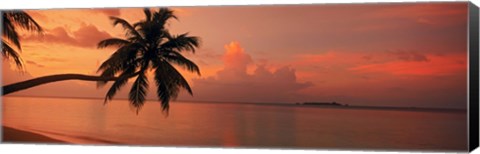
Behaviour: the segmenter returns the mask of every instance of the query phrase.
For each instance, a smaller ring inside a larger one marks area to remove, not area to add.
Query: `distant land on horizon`
[[[307,107],[328,108],[351,109],[364,109],[387,110],[399,110],[422,111],[436,111],[459,112],[466,112],[467,109],[461,108],[445,108],[425,107],[403,106],[378,106],[358,105],[342,104],[334,101],[330,102],[324,102],[326,101],[320,102],[315,101],[301,102],[292,103],[266,102],[241,102],[227,101],[229,102],[223,101],[202,101],[178,100],[173,102],[186,103],[190,102],[201,103],[227,104],[237,104],[260,105],[271,105],[286,106]],[[3,96],[6,97],[13,97],[48,98],[72,99],[87,99],[102,100],[105,98],[89,97],[76,97],[42,96],[21,96],[15,95],[13,96]],[[129,100],[126,98],[118,98],[115,100]],[[153,99],[146,99],[149,101],[158,101]]]

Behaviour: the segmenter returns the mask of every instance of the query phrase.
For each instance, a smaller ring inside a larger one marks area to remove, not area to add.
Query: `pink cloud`
[[[61,27],[57,27],[53,29],[47,30],[46,35],[32,35],[28,36],[23,40],[27,41],[47,43],[62,44],[71,45],[79,47],[96,47],[97,43],[102,40],[111,37],[111,35],[104,31],[100,31],[98,28],[93,25],[82,24],[82,26],[77,30],[70,33],[65,29]]]
[[[237,42],[232,42],[229,44],[225,45],[225,49],[226,51],[222,58],[222,59],[224,63],[224,69],[218,72],[217,73],[218,77],[224,79],[232,80],[237,79],[242,79],[248,76],[247,71],[247,67],[252,64],[253,60],[252,60],[251,56],[246,53],[245,52],[243,48],[241,48],[239,43]]]
[[[334,50],[316,54],[307,54],[297,55],[291,63],[298,70],[296,74],[302,81],[313,81],[316,86],[309,87],[301,90],[304,95],[302,98],[314,101],[335,101],[343,103],[356,104],[361,104],[403,106],[409,105],[414,106],[426,105],[436,103],[448,106],[459,106],[454,99],[462,100],[460,96],[466,92],[461,88],[465,86],[466,64],[467,56],[461,52],[456,52],[440,54],[433,52],[423,52],[407,50],[365,51],[332,51]],[[448,93],[452,95],[443,95]]]
[[[396,57],[400,60],[407,61],[426,62],[430,61],[429,60],[427,56],[427,55],[419,53],[420,52],[408,51],[394,51],[396,52],[391,52],[389,53]]]
[[[392,61],[384,63],[373,64],[369,64],[354,66],[348,70],[358,73],[386,73],[396,75],[427,75],[434,76],[447,75],[451,75],[456,73],[465,72],[467,67],[465,54],[453,54],[446,56],[432,55],[428,55],[428,63],[426,57],[417,57],[417,60],[413,59],[406,59],[405,55],[402,54],[400,58],[405,60],[401,61]],[[414,56],[409,58],[415,58],[415,54]]]
[[[217,72],[216,76],[193,79],[194,100],[224,101],[257,102],[290,102],[301,101],[297,99],[302,95],[298,91],[313,85],[311,82],[299,82],[296,75],[296,70],[289,66],[285,66],[277,68],[269,68],[265,65],[257,65],[253,73],[247,73],[247,66],[253,65],[254,62],[251,56],[245,52],[238,42],[232,42],[224,47],[226,51],[222,59],[224,63],[224,68]]]

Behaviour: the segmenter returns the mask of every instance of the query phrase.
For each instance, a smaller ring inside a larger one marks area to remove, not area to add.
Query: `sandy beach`
[[[3,126],[2,129],[3,133],[3,137],[2,142],[15,143],[56,143],[67,144],[68,142],[63,141],[47,137],[47,136],[42,135],[35,133],[30,132],[16,129],[9,127]]]

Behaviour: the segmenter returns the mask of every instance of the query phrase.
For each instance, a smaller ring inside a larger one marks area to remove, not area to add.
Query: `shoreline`
[[[51,138],[37,133],[26,131],[13,128],[12,127],[2,126],[2,142],[5,143],[33,143],[48,144],[52,143],[59,144],[72,144],[72,143],[56,139]]]
[[[3,142],[14,143],[49,143],[72,144],[80,144],[103,145],[123,145],[124,143],[97,138],[94,138],[86,136],[73,136],[66,134],[59,133],[46,131],[36,130],[24,130],[7,126],[2,126],[3,130]],[[49,137],[49,135],[56,136],[57,138]],[[43,134],[48,134],[47,136]]]

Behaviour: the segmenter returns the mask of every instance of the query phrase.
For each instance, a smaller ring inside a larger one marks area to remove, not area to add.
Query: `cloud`
[[[436,76],[453,75],[457,73],[466,72],[466,53],[458,54],[451,54],[447,56],[441,56],[432,54],[428,55],[421,56],[416,54],[395,53],[401,61],[390,61],[382,63],[375,63],[371,64],[359,65],[352,67],[348,70],[363,74],[367,73],[384,73],[396,75],[423,75]],[[428,59],[425,57],[430,57]]]
[[[429,61],[428,57],[424,54],[418,53],[419,52],[407,51],[397,51],[395,52],[391,52],[389,53],[396,57],[400,60],[407,61],[425,62],[427,62]]]
[[[93,25],[87,24],[82,24],[82,26],[77,30],[70,33],[64,28],[58,27],[46,31],[45,35],[32,35],[28,36],[23,40],[27,41],[40,42],[48,44],[49,43],[57,43],[76,46],[79,47],[86,47],[91,48],[96,47],[97,43],[102,40],[111,37],[111,35],[104,31],[100,31],[98,28]]]
[[[457,103],[463,100],[462,94],[465,94],[464,87],[467,66],[466,63],[467,57],[465,52],[455,52],[439,54],[433,51],[428,51],[421,52],[414,50],[361,51],[355,50],[332,50],[324,52],[317,51],[317,54],[298,54],[291,63],[297,70],[297,76],[304,81],[313,81],[315,86],[301,90],[303,95],[301,99],[306,99],[310,101],[336,101],[342,103],[361,105],[380,105],[403,106],[435,106],[432,104],[448,107],[465,107]]]
[[[41,57],[40,59],[45,61],[56,62],[65,62],[68,60],[60,58],[48,57]]]
[[[29,64],[33,65],[37,67],[41,67],[41,68],[45,67],[45,66],[37,63],[33,61],[27,60],[26,63]]]
[[[104,39],[112,37],[108,33],[103,31],[99,31],[95,26],[91,25],[85,25],[73,33],[73,34],[77,41],[79,46],[96,46],[98,42]]]
[[[108,16],[120,16],[120,9],[92,9],[93,12],[100,13],[104,14]]]
[[[223,57],[224,65],[225,65],[225,69],[228,70],[232,69],[236,71],[245,71],[248,64],[252,63],[252,59],[250,55],[246,54],[243,48],[241,48],[239,43],[237,42],[231,42],[231,43],[225,46],[226,53],[225,54]]]
[[[299,82],[297,79],[294,68],[287,66],[269,69],[266,65],[256,65],[253,73],[247,73],[247,67],[255,64],[251,56],[245,52],[238,42],[232,42],[224,47],[226,51],[222,59],[224,63],[224,68],[216,73],[216,76],[193,79],[194,100],[198,100],[249,102],[295,102],[297,98],[301,95],[298,91],[314,85],[310,82]]]
[[[247,66],[251,64],[252,64],[253,61],[250,55],[246,54],[243,49],[238,42],[231,42],[230,44],[226,45],[225,44],[225,48],[226,52],[222,58],[222,59],[224,63],[224,69],[216,73],[221,79],[225,79],[235,81],[238,79],[244,79],[249,75],[245,72],[247,71]]]

